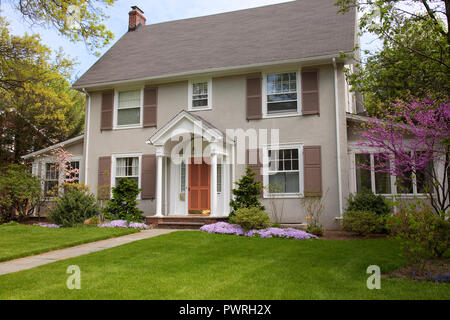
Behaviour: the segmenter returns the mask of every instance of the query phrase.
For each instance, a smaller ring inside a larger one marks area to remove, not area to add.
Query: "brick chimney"
[[[129,13],[129,26],[128,31],[133,31],[140,27],[141,25],[145,25],[146,23],[146,19],[143,14],[145,13],[137,6],[131,6],[132,9]]]

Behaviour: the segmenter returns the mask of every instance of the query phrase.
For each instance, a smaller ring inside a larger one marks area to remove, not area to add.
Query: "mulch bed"
[[[382,277],[391,278],[395,278],[415,280],[421,281],[444,282],[450,282],[450,258],[444,258],[440,259],[429,260],[425,262],[425,266],[423,271],[419,271],[415,268],[410,266],[405,267],[385,275]]]
[[[320,239],[329,240],[346,240],[367,239],[380,239],[385,238],[388,236],[384,234],[376,234],[364,236],[359,236],[355,234],[349,232],[337,230],[338,231],[325,231],[323,237],[320,237]]]

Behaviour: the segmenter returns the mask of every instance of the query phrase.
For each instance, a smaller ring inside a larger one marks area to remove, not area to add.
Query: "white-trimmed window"
[[[114,161],[113,166],[114,164],[112,179],[112,185],[113,187],[117,186],[118,182],[121,178],[124,178],[136,181],[139,187],[141,186],[140,175],[141,159],[141,155],[118,155],[113,157]]]
[[[79,172],[75,173],[71,173],[68,177],[65,177],[65,180],[67,180],[73,183],[79,184],[80,180],[80,161],[70,161],[68,164],[68,169],[71,170],[71,171],[76,169]]]
[[[380,153],[359,153],[354,153],[355,187],[357,193],[366,192],[371,192],[375,194],[390,195],[394,194],[405,195],[420,195],[426,193],[426,190],[430,183],[424,171],[432,169],[433,164],[431,161],[423,170],[413,170],[408,174],[407,172],[402,176],[392,176],[388,173],[393,163],[393,159],[388,161],[383,157],[376,156]],[[377,172],[381,168],[386,172]]]
[[[207,110],[212,108],[211,102],[212,100],[212,79],[206,79],[202,80],[193,80],[189,81],[189,97],[188,106],[190,111],[194,111]]]
[[[57,163],[47,162],[45,165],[44,170],[45,168],[44,177],[44,194],[46,194],[51,191],[54,191],[59,185],[59,171]]]
[[[142,126],[142,102],[143,98],[142,95],[143,93],[141,89],[136,90],[122,91],[116,91],[115,106],[115,125],[117,128],[126,127],[133,127]]]
[[[267,147],[264,151],[265,164],[264,179],[265,195],[270,197],[285,196],[293,196],[297,197],[303,193],[303,169],[302,156],[303,150],[302,145],[283,145],[285,146],[271,147]]]
[[[269,117],[273,116],[294,115],[300,114],[300,72],[296,71],[289,71],[291,72],[273,73],[269,73],[263,74],[263,108],[264,116]]]

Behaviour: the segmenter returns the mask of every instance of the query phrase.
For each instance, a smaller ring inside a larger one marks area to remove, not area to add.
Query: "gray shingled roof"
[[[345,15],[337,14],[337,7],[333,5],[336,0],[298,0],[291,2],[220,14],[143,26],[134,31],[127,33],[111,47],[74,85],[76,87],[137,79],[154,78],[211,69],[235,67],[337,54],[339,52],[350,52],[355,44],[355,16],[354,12]]]

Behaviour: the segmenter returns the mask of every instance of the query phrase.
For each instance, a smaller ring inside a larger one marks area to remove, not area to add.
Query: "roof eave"
[[[275,65],[292,64],[297,63],[301,64],[326,63],[335,57],[341,62],[346,62],[346,59],[340,59],[340,53],[330,54],[331,55],[316,56],[297,59],[275,61],[271,61],[263,63],[233,66],[217,68],[213,68],[170,74],[161,75],[152,77],[139,78],[106,82],[98,82],[94,83],[78,84],[75,82],[72,88],[78,90],[98,88],[134,83],[145,82],[154,82],[172,80],[180,80],[180,78],[188,78],[193,76],[197,76],[201,74],[207,74],[225,72],[233,73],[254,72],[259,70],[248,70],[251,69],[258,69]],[[352,52],[344,52],[346,55]]]

